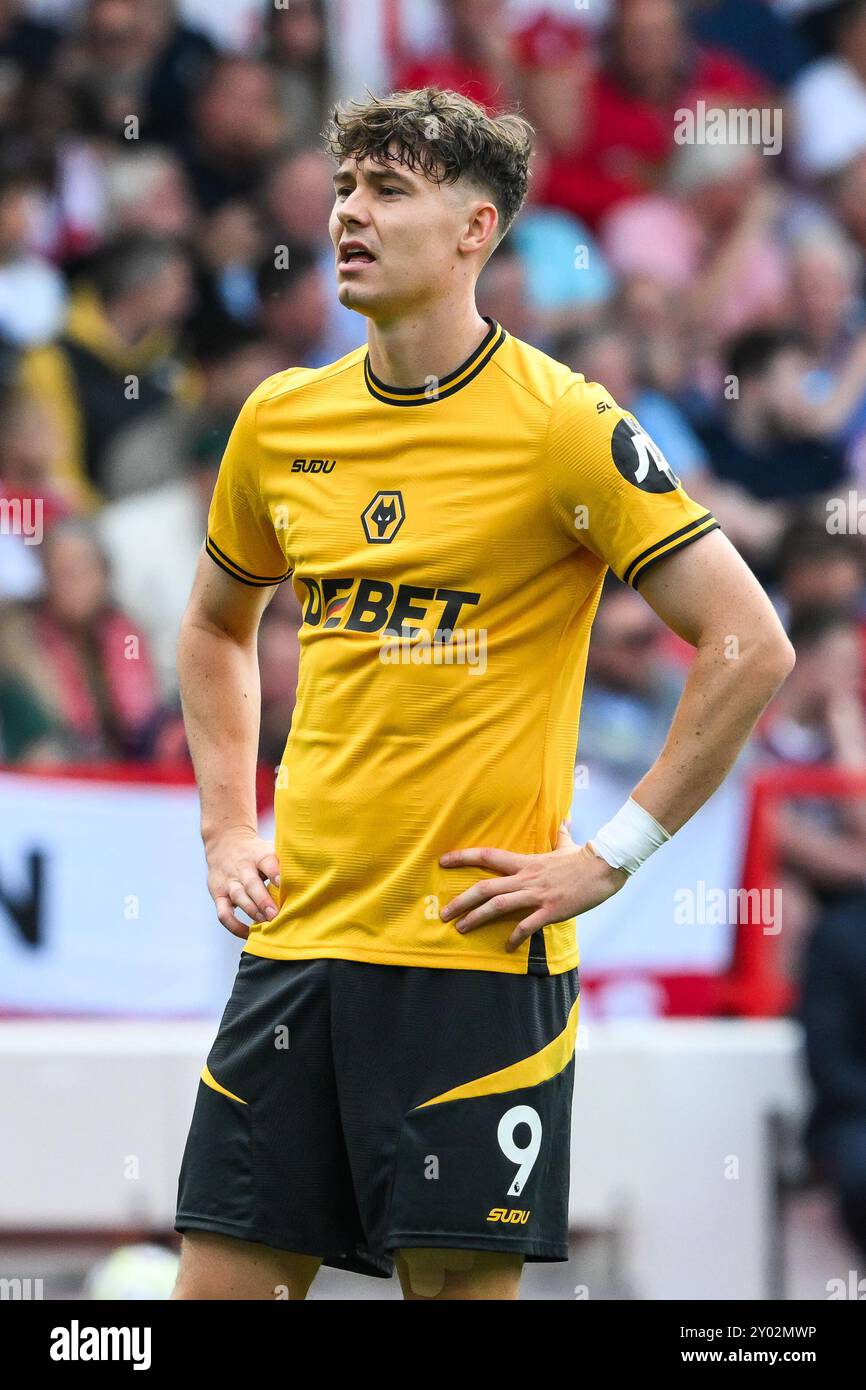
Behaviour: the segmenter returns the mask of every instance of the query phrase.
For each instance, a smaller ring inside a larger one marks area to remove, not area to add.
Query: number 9
[[[497,1137],[500,1148],[508,1159],[520,1165],[508,1191],[508,1196],[517,1196],[522,1192],[540,1152],[542,1136],[542,1122],[537,1111],[527,1105],[520,1105],[512,1108],[503,1115],[498,1126]],[[518,1124],[526,1124],[530,1130],[530,1142],[525,1148],[517,1147],[514,1140],[514,1134]]]

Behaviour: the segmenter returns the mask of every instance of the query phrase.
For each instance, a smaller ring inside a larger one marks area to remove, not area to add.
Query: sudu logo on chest
[[[293,461],[291,471],[295,473],[328,474],[333,471],[337,463],[337,459],[309,458],[297,458]]]

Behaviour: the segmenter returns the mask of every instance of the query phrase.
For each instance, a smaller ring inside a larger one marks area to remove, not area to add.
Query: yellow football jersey
[[[580,705],[590,631],[607,567],[635,587],[651,564],[717,527],[714,518],[686,495],[656,446],[604,389],[490,323],[487,339],[459,370],[414,389],[388,387],[373,374],[365,347],[322,369],[290,369],[266,380],[243,406],[223,459],[209,514],[207,550],[215,562],[244,584],[272,585],[290,577],[304,611],[297,701],[275,790],[276,848],[281,868],[277,918],[251,928],[246,950],[272,959],[341,958],[365,962],[530,973],[559,973],[578,964],[574,919],[545,928],[511,955],[504,944],[525,910],[463,935],[439,918],[440,907],[488,873],[477,868],[442,869],[438,858],[448,850],[485,844],[529,854],[550,851],[570,807]]]

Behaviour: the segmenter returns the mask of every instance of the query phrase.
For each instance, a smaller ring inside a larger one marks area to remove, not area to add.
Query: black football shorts
[[[394,1250],[427,1247],[518,1252],[529,1261],[566,1260],[571,1109],[579,987],[578,970],[547,976],[368,964],[341,960],[278,961],[245,952],[199,1087],[180,1174],[176,1230],[209,1231],[323,1259],[327,1265],[374,1275],[390,1276]]]

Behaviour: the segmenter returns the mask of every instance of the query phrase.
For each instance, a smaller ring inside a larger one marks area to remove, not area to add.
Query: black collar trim
[[[493,320],[485,316],[485,321],[490,325],[488,334],[476,350],[459,368],[440,379],[431,378],[431,384],[427,386],[404,388],[389,386],[376,377],[371,368],[368,353],[364,360],[364,375],[368,391],[378,400],[389,405],[401,407],[431,405],[456,393],[477,377],[507,338],[506,332]]]

